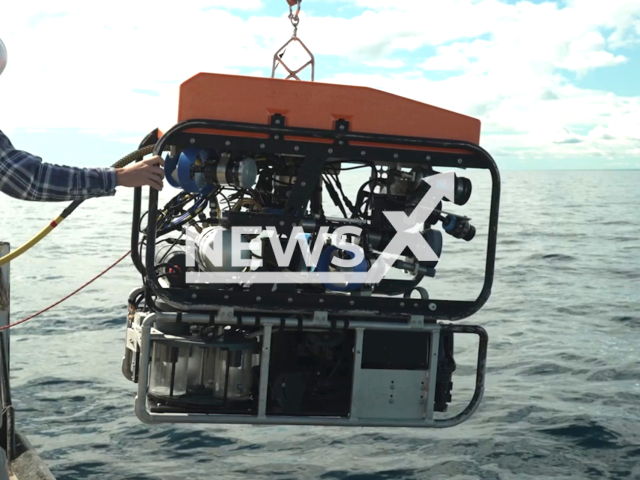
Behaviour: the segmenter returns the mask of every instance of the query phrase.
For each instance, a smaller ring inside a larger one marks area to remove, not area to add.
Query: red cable
[[[132,251],[129,251],[106,269],[99,274],[71,293],[55,303],[36,313],[24,319],[14,323],[4,326],[0,327],[0,331],[11,328],[18,325],[26,322],[34,318],[56,306],[65,301],[92,283],[110,270],[127,257]]]

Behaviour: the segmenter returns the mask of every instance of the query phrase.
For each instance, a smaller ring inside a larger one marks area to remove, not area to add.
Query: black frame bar
[[[271,154],[278,154],[349,161],[368,160],[380,165],[396,164],[479,169],[489,170],[492,178],[492,189],[484,285],[475,301],[430,300],[375,297],[364,297],[329,294],[273,292],[258,299],[244,292],[198,288],[163,288],[153,268],[143,268],[136,251],[132,251],[133,262],[144,277],[148,292],[176,310],[196,312],[216,310],[222,307],[233,307],[238,311],[289,314],[306,314],[325,309],[337,314],[354,314],[383,315],[387,318],[418,315],[429,321],[444,320],[455,321],[469,317],[479,310],[490,297],[494,274],[500,194],[500,175],[495,161],[483,148],[473,143],[462,141],[350,132],[347,121],[337,121],[335,130],[312,129],[286,126],[284,121],[274,122],[272,118],[268,125],[205,119],[189,120],[176,125],[162,136],[156,144],[154,153],[159,154],[170,147],[187,148],[196,145],[221,151],[236,151]],[[155,260],[156,226],[158,207],[158,191],[150,188],[147,232],[146,265],[153,265]],[[134,195],[132,247],[139,245],[138,234],[140,215],[141,189],[137,188]],[[192,129],[206,129],[229,132],[207,134],[186,132]],[[264,136],[264,138],[233,135],[234,132]],[[455,149],[464,153],[450,152]]]

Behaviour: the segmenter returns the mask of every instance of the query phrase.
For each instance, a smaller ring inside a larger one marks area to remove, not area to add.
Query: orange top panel
[[[180,88],[178,122],[193,119],[208,119],[263,124],[268,124],[271,115],[279,113],[287,117],[287,126],[333,130],[335,120],[344,119],[350,121],[350,130],[355,132],[458,140],[479,144],[481,122],[477,119],[371,88],[279,79],[205,73],[200,73],[185,81]]]

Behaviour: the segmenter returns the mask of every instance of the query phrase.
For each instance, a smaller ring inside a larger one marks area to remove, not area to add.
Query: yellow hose
[[[47,235],[58,225],[64,220],[65,217],[59,216],[36,235],[27,242],[10,253],[0,258],[0,266],[1,266],[13,260],[27,251],[35,245]]]
[[[68,206],[58,217],[27,242],[10,253],[0,258],[0,266],[1,266],[13,260],[23,254],[37,244],[55,228],[84,201],[79,199]],[[127,155],[112,165],[112,168],[121,168],[135,161],[140,160],[146,155],[152,153],[155,145],[150,145],[135,151]]]

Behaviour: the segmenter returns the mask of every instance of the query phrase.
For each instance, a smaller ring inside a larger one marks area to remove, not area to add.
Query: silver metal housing
[[[195,260],[201,270],[205,272],[237,272],[241,271],[246,267],[238,266],[233,266],[232,246],[233,236],[232,231],[219,226],[213,226],[204,229],[195,239]],[[251,260],[251,253],[249,250],[242,250],[239,257],[244,260]],[[243,243],[250,243],[243,237],[241,237]]]
[[[339,320],[332,325],[328,320],[327,312],[317,311],[313,318],[305,320],[303,330],[308,331],[326,331],[332,328],[355,330],[354,358],[350,408],[348,416],[292,416],[267,414],[267,394],[269,386],[271,341],[273,328],[299,329],[298,319],[259,318],[261,327],[258,335],[262,338],[259,365],[260,371],[256,414],[239,414],[151,412],[153,401],[149,401],[150,383],[149,369],[153,367],[154,344],[167,342],[168,337],[153,327],[159,322],[185,322],[191,325],[239,325],[232,308],[222,308],[213,316],[203,314],[151,313],[136,313],[128,337],[136,339],[135,345],[128,344],[139,356],[138,392],[135,403],[136,414],[141,421],[151,424],[166,423],[246,424],[393,427],[421,427],[440,428],[456,426],[471,417],[480,404],[484,390],[484,379],[486,364],[486,337],[480,344],[476,377],[476,387],[472,400],[462,412],[450,418],[434,418],[434,401],[440,350],[440,331],[451,326],[437,323],[424,323],[421,318],[413,318],[407,323]],[[362,369],[362,355],[365,330],[430,332],[430,342],[427,368],[419,370]],[[452,326],[462,333],[478,333],[473,326]],[[243,315],[243,324],[255,325],[258,319]]]

